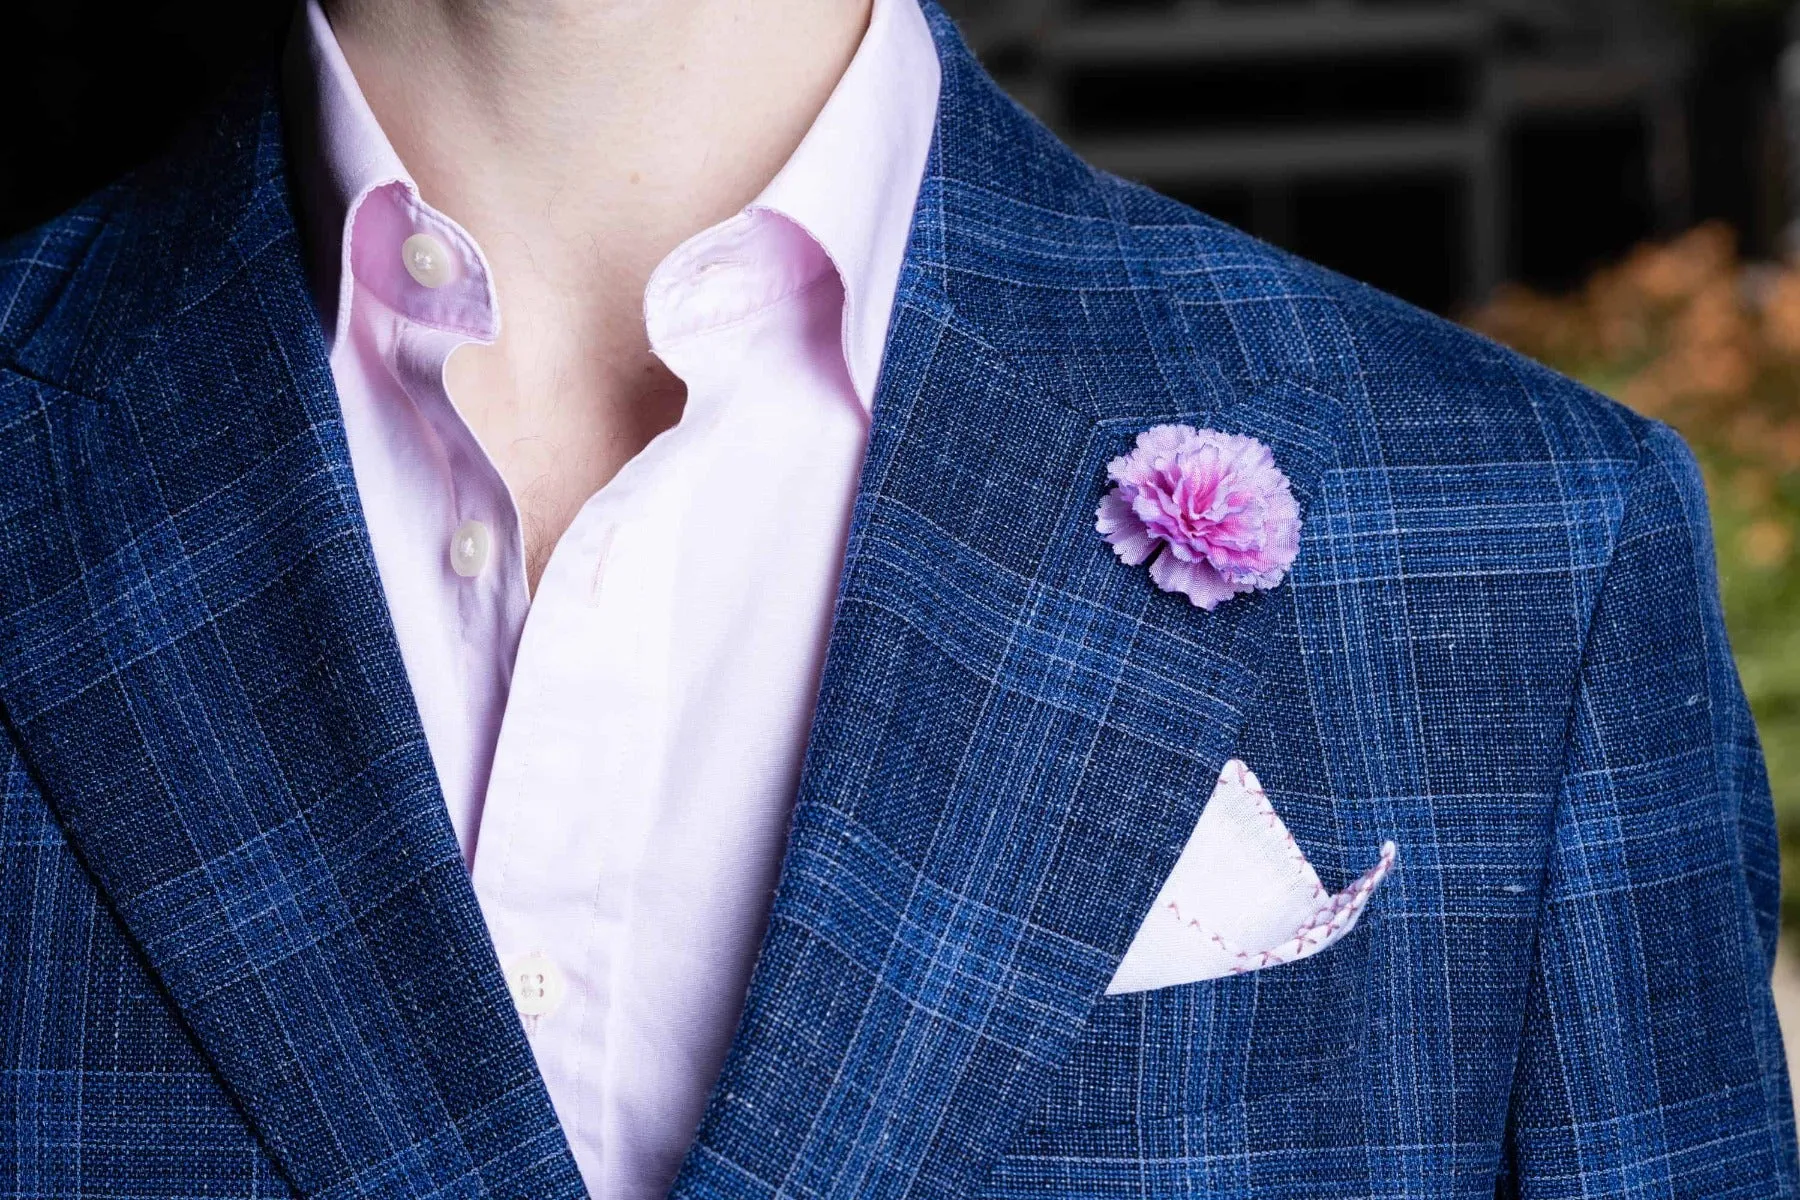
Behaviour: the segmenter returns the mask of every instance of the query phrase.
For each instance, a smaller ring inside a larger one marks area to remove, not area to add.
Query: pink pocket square
[[[1143,991],[1247,972],[1303,959],[1326,949],[1351,931],[1396,859],[1394,842],[1384,842],[1376,864],[1337,895],[1329,894],[1269,801],[1259,781],[1242,761],[1227,762],[1190,838],[1106,990],[1109,995]]]

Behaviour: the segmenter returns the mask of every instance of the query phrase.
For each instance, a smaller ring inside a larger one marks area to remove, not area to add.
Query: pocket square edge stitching
[[[1314,898],[1327,898],[1288,940],[1259,951],[1244,951],[1219,931],[1206,928],[1195,918],[1183,920],[1179,904],[1174,898],[1164,899],[1175,874],[1165,881],[1145,925],[1163,912],[1213,944],[1225,955],[1241,960],[1222,974],[1202,974],[1188,980],[1149,987],[1134,987],[1116,992],[1117,972],[1106,993],[1110,995],[1152,990],[1223,977],[1233,977],[1270,967],[1301,961],[1333,945],[1354,930],[1375,892],[1397,862],[1397,845],[1392,839],[1382,842],[1377,863],[1335,895],[1328,895],[1305,853],[1273,805],[1259,779],[1243,760],[1234,757],[1224,764],[1208,805],[1229,780],[1250,797],[1257,814],[1265,819],[1270,830],[1281,832],[1290,862],[1310,876]],[[1129,959],[1146,927],[1141,926],[1124,958]]]
[[[1208,929],[1196,919],[1182,917],[1178,903],[1172,899],[1159,907],[1187,928],[1216,944],[1225,953],[1244,960],[1257,959],[1255,965],[1234,965],[1229,974],[1237,975],[1271,966],[1299,961],[1328,947],[1351,931],[1397,859],[1397,845],[1390,839],[1381,846],[1378,862],[1344,889],[1334,895],[1287,939],[1268,949],[1257,951],[1244,950],[1216,930]],[[1317,942],[1309,942],[1310,936],[1323,931]]]

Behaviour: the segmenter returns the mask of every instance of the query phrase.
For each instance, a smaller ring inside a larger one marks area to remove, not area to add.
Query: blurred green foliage
[[[1707,478],[1723,598],[1734,652],[1761,735],[1782,831],[1785,925],[1800,931],[1800,547],[1795,546],[1800,525],[1800,267],[1740,264],[1729,229],[1706,225],[1668,243],[1641,247],[1624,262],[1600,272],[1574,295],[1550,297],[1515,288],[1503,289],[1470,324],[1676,428],[1694,449]]]

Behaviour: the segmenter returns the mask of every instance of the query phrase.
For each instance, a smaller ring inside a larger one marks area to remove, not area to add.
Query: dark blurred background
[[[1145,181],[1264,237],[1440,311],[1478,300],[1501,278],[1563,288],[1646,237],[1716,217],[1732,224],[1752,254],[1772,251],[1782,224],[1777,75],[1786,32],[1784,6],[1743,1],[1674,5],[1648,0],[1217,0],[963,0],[954,7],[984,58],[1021,99],[1099,164]]]
[[[1784,5],[1746,0],[1190,0],[956,0],[952,7],[982,57],[1016,95],[1097,163],[1143,180],[1264,237],[1442,312],[1480,300],[1501,279],[1565,288],[1639,241],[1712,218],[1728,222],[1752,257],[1775,253],[1784,219],[1778,66],[1787,35]],[[288,25],[289,0],[5,0],[0,47],[0,235],[32,225],[149,154],[251,60],[270,54]]]
[[[1732,645],[1761,729],[1785,834],[1789,930],[1800,930],[1800,292],[1792,219],[1800,206],[1800,50],[1791,50],[1789,5],[1765,0],[951,0],[977,52],[1010,91],[1097,164],[1147,182],[1265,238],[1480,328],[1682,430],[1707,474]],[[289,0],[0,0],[0,236],[31,226],[153,153],[248,64],[271,56],[292,15]],[[1800,968],[1783,994],[1800,998]]]
[[[292,16],[291,0],[0,0],[0,237],[35,224],[165,147],[179,129],[253,62],[273,56]]]

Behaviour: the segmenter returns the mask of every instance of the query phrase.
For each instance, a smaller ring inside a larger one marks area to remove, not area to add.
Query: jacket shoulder
[[[1134,184],[1114,180],[1133,244],[1159,275],[1203,353],[1221,356],[1223,369],[1247,379],[1287,379],[1332,392],[1345,404],[1352,427],[1345,454],[1378,457],[1382,466],[1452,466],[1459,463],[1639,461],[1657,424],[1596,391],[1464,327],[1270,245],[1176,201]]]
[[[44,224],[0,242],[0,363],[11,361],[57,311],[72,282],[93,257],[128,185],[114,184]]]
[[[128,174],[49,222],[0,244],[0,368],[81,393],[103,389],[157,342],[160,332],[252,264],[272,245],[286,249],[295,237],[286,189],[278,110],[272,74],[260,70],[247,75],[219,104],[188,127],[163,156]]]

